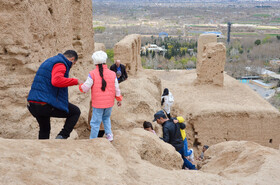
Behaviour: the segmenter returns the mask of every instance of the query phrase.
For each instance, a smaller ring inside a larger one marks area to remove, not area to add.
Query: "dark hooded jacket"
[[[174,147],[175,147],[176,151],[177,151],[181,150],[184,146],[184,145],[181,134],[180,129],[181,128],[185,127],[185,124],[181,123],[174,124],[172,120],[167,120],[167,121],[163,123],[163,138],[160,138],[164,141],[170,144]]]

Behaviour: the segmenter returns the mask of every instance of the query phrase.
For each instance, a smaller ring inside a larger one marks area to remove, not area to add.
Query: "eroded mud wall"
[[[88,0],[57,1],[53,0],[46,1],[40,0],[0,0],[0,91],[0,104],[1,108],[0,117],[1,124],[0,129],[0,136],[8,138],[37,138],[37,124],[26,108],[26,99],[32,82],[39,65],[47,58],[63,52],[68,49],[73,49],[77,51],[79,55],[79,62],[71,69],[70,76],[83,79],[88,74],[83,74],[84,71],[88,71],[93,66],[90,57],[94,49],[94,45],[92,23],[92,2]],[[70,96],[71,102],[78,102],[77,98]],[[79,102],[83,101],[84,96]],[[78,94],[78,91],[73,92]]]
[[[141,43],[141,39],[140,35],[136,34],[132,34],[127,36],[119,42],[115,44],[114,49],[114,59],[117,60],[121,60],[121,63],[125,65],[126,67],[127,72],[131,75],[138,73],[136,72],[142,69],[140,54]]]

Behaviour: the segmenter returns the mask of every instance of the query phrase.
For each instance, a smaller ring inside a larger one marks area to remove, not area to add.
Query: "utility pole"
[[[233,23],[228,22],[228,28],[227,37],[227,41],[228,45],[230,42],[230,38],[231,28],[231,24]]]

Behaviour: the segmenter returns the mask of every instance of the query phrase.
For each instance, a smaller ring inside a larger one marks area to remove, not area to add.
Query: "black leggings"
[[[40,129],[39,132],[39,139],[49,139],[51,127],[50,122],[50,117],[65,118],[66,118],[66,120],[64,126],[58,135],[60,135],[64,137],[64,138],[68,138],[70,135],[80,116],[80,109],[76,106],[70,103],[69,103],[68,107],[69,109],[69,113],[66,112],[58,109],[48,104],[43,105],[36,103],[29,103],[28,108],[30,112],[36,119],[39,124]]]

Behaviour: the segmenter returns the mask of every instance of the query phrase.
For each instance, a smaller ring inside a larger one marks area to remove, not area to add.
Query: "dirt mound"
[[[138,128],[133,130],[129,132],[120,131],[116,132],[115,140],[113,144],[119,151],[124,158],[130,160],[134,162],[141,162],[142,159],[148,161],[154,165],[167,169],[171,170],[172,169],[180,169],[182,166],[182,161],[181,157],[178,152],[175,151],[173,146],[164,142],[160,140],[158,136],[150,132],[148,132],[143,129]]]
[[[120,84],[120,87],[123,97],[122,107],[114,107],[112,114],[112,125],[113,129],[121,129],[125,130],[137,127],[142,127],[144,121],[152,121],[153,115],[160,107],[161,83],[160,79],[148,71],[141,71],[135,76],[131,76],[125,81]]]
[[[33,140],[18,140],[0,139],[1,147],[1,159],[0,170],[1,174],[0,178],[1,184],[82,184],[98,184],[102,181],[104,185],[109,182],[116,184],[121,184],[126,181],[123,175],[128,171],[125,162],[118,152],[106,139],[86,140],[66,140],[62,141],[52,140],[45,141]]]
[[[176,151],[170,146],[162,141],[153,134],[141,129],[135,129],[129,132],[120,131],[115,133],[115,141],[111,143],[105,139],[83,140],[22,140],[0,139],[0,160],[0,170],[1,174],[0,179],[1,184],[136,184],[201,184],[279,184],[280,180],[279,176],[280,154],[277,150],[261,146],[255,143],[241,142],[227,142],[211,146],[205,155],[212,157],[203,167],[201,171],[180,170],[180,161],[182,162]]]
[[[280,162],[280,152],[274,149],[264,147],[252,142],[242,141],[243,142],[232,141],[224,142],[210,147],[205,153],[205,157],[208,158],[205,163],[201,170],[204,172],[217,174],[222,176],[233,180],[237,178],[242,182],[246,184],[249,180],[255,184],[280,184],[280,180],[279,176],[280,170],[279,166]]]

